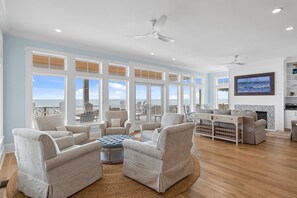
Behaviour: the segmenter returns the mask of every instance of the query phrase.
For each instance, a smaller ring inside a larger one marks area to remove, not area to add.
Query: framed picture
[[[234,77],[235,91],[234,89],[235,96],[240,96],[245,95],[243,96],[252,95],[274,95],[275,93],[274,72],[270,72],[272,73],[264,73],[247,75],[237,76]]]

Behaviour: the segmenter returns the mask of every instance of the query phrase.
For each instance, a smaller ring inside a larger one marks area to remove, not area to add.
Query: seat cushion
[[[55,141],[59,149],[62,150],[69,147],[73,146],[75,142],[74,138],[71,134],[71,137],[70,135],[68,136],[61,137],[57,138],[54,138]]]
[[[142,131],[142,137],[146,139],[152,140],[153,139],[154,131],[155,130],[146,130]]]
[[[106,128],[106,135],[119,134],[125,134],[126,133],[126,129],[123,127],[110,127]]]
[[[75,142],[75,144],[79,144],[84,142],[88,140],[88,136],[87,133],[74,133],[73,135]]]

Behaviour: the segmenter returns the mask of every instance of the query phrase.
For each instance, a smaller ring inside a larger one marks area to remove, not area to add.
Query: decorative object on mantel
[[[249,75],[236,76],[234,77],[235,91],[234,89],[235,96],[239,96],[258,95],[274,95],[275,93],[274,80],[274,71],[270,73],[251,74]]]
[[[294,96],[294,92],[290,92],[290,96]]]
[[[164,198],[175,197],[182,193],[191,187],[200,176],[200,168],[199,161],[194,157],[192,157],[192,165],[193,173],[175,184],[169,189],[164,193],[159,193],[127,177],[122,174],[122,168],[123,164],[111,165],[103,165],[104,176],[99,180],[82,190],[70,197],[74,198],[85,197],[102,197],[125,198],[149,198],[153,197],[158,198]],[[21,192],[16,190],[16,186],[17,172],[10,179],[7,188],[6,192],[8,198],[25,198],[26,196]]]

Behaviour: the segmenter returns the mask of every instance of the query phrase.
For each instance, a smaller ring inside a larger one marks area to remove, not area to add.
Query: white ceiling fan
[[[139,39],[137,38],[151,37],[157,39],[158,39],[165,42],[169,42],[171,43],[175,41],[174,39],[164,36],[159,33],[160,29],[165,25],[167,20],[167,16],[166,15],[162,15],[159,19],[153,19],[151,20],[152,24],[153,27],[151,32],[147,34],[135,36],[132,36],[132,38],[134,38]]]
[[[242,62],[243,60],[249,58],[247,57],[240,57],[240,55],[235,55],[234,57],[234,61],[227,63],[219,63],[216,65],[234,65],[232,64],[240,65],[244,65],[247,63]]]

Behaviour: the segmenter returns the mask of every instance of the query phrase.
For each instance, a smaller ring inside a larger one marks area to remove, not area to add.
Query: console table
[[[193,113],[192,116],[193,119],[196,127],[196,133],[203,136],[211,137],[213,141],[215,139],[220,139],[235,142],[237,146],[239,142],[243,143],[243,117],[241,116],[222,115],[218,114],[198,113]],[[230,123],[235,125],[235,129],[232,128],[222,127],[217,123]]]

